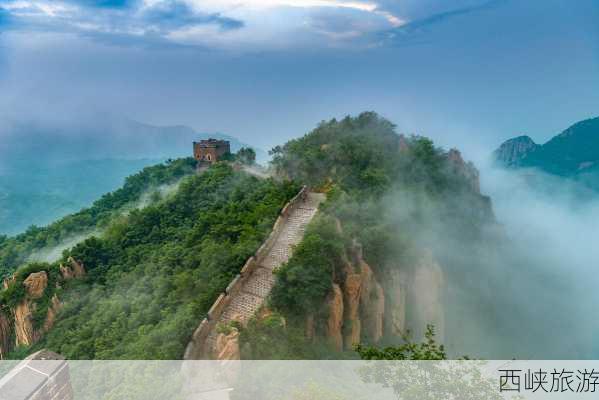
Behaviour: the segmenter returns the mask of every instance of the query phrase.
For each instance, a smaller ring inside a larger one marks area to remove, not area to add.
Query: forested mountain
[[[116,189],[122,185],[125,178],[143,168],[165,160],[188,156],[191,152],[192,141],[211,137],[229,140],[234,152],[244,146],[234,138],[216,133],[201,133],[185,126],[154,126],[111,115],[100,115],[87,118],[79,118],[71,122],[24,122],[4,123],[0,130],[1,141],[0,146],[0,234],[13,235],[23,232],[31,225],[42,226],[52,222],[59,218],[89,205],[103,194]],[[258,150],[258,156],[262,161],[266,156]]]
[[[480,193],[477,170],[455,150],[444,151],[424,137],[398,135],[393,124],[372,112],[323,123],[307,135],[272,149],[274,178],[260,179],[233,169],[228,162],[217,163],[201,174],[193,174],[193,159],[183,159],[151,167],[127,179],[125,187],[102,197],[92,206],[44,228],[36,228],[14,238],[5,238],[0,246],[0,262],[9,276],[0,295],[0,348],[3,356],[20,357],[43,346],[71,358],[180,358],[194,329],[217,297],[267,236],[281,208],[304,184],[328,197],[291,259],[277,271],[276,283],[266,308],[245,327],[222,327],[223,334],[239,328],[243,358],[295,358],[358,357],[351,349],[355,343],[397,343],[408,329],[419,339],[425,334],[427,324],[434,324],[439,340],[454,336],[459,328],[447,305],[446,281],[464,281],[483,256],[486,244],[500,238],[489,198]],[[56,262],[29,262],[33,254],[75,235],[82,235],[76,243],[69,244]]]
[[[489,241],[496,244],[501,236],[494,219],[490,200],[479,192],[478,172],[472,164],[464,162],[457,150],[443,151],[424,137],[406,137],[396,134],[394,125],[374,113],[363,113],[357,117],[323,122],[312,132],[273,150],[273,167],[282,175],[327,192],[328,199],[287,265],[280,269],[269,306],[273,312],[257,318],[241,331],[242,358],[291,358],[356,357],[352,347],[357,343],[398,344],[409,329],[417,340],[424,338],[427,324],[434,324],[438,338],[442,341],[460,333],[450,307],[451,295],[447,293],[448,282],[464,279],[478,265]]]
[[[21,255],[19,245],[28,251],[73,229],[84,230],[94,226],[103,230],[65,251],[58,261],[50,263],[29,263],[18,268],[1,293],[0,340],[2,355],[12,350],[12,356],[29,353],[40,347],[46,347],[72,359],[175,359],[181,357],[187,341],[197,323],[247,259],[260,245],[282,207],[299,189],[293,184],[258,179],[220,163],[201,175],[189,174],[190,159],[149,168],[128,180],[124,188],[105,196],[91,208],[64,219],[38,232],[29,232],[4,244],[5,270],[19,264],[5,253]],[[176,190],[164,196],[152,193],[144,207],[135,208],[124,214],[117,212],[141,191],[139,186],[152,187],[156,182],[167,183],[182,176]]]
[[[599,118],[594,118],[577,122],[544,144],[536,144],[529,136],[522,136],[508,140],[501,145],[493,154],[495,160],[501,165],[513,168],[537,168],[545,172],[563,177],[571,178],[595,190],[599,190]]]

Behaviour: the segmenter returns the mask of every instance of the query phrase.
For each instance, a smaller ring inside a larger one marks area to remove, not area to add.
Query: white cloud
[[[208,8],[216,10],[243,8],[263,8],[290,7],[303,8],[324,7],[347,8],[370,12],[374,12],[378,7],[376,3],[356,1],[324,0],[188,0],[189,3],[195,5],[198,9],[204,9]],[[155,0],[149,0],[149,2],[155,2]]]
[[[33,26],[39,23],[45,23],[45,29],[68,30],[84,32],[90,34],[129,36],[134,40],[144,40],[145,35],[155,40],[159,38],[167,42],[190,45],[249,50],[256,49],[281,48],[316,44],[320,46],[354,44],[367,44],[369,35],[379,31],[402,25],[406,21],[381,6],[379,2],[364,0],[145,0],[129,8],[115,9],[96,9],[69,1],[53,0],[13,0],[2,4],[2,8]],[[148,20],[147,15],[154,15],[154,19]]]
[[[1,5],[2,8],[17,16],[26,17],[37,17],[41,16],[52,17],[56,17],[64,14],[73,11],[74,7],[68,5],[57,1],[52,2],[36,0],[28,1],[19,0],[15,1],[9,1]]]

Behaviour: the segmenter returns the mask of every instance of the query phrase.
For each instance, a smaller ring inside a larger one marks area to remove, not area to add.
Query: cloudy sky
[[[525,133],[542,142],[578,120],[599,115],[599,2],[595,0],[559,1],[473,0],[0,0],[0,124],[15,120],[74,119],[104,111],[155,124],[186,124],[202,131],[221,131],[266,149],[309,130],[319,121],[367,110],[377,111],[397,124],[400,131],[428,135],[444,146],[460,146],[473,158],[488,151],[510,136]]]

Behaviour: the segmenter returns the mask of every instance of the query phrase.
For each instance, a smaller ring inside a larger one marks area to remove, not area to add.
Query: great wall
[[[317,212],[318,206],[325,198],[324,194],[311,192],[304,186],[299,193],[283,208],[273,227],[271,234],[252,257],[248,259],[240,272],[217,299],[208,312],[207,317],[203,320],[195,331],[184,355],[184,360],[219,358],[216,349],[219,326],[224,326],[233,321],[245,324],[259,309],[264,303],[275,283],[274,270],[284,264],[291,256],[293,249],[302,239],[307,226]]]

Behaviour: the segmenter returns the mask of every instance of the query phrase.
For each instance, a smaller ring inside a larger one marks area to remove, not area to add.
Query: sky
[[[265,149],[310,131],[319,121],[369,110],[376,111],[397,124],[399,132],[427,135],[444,147],[459,147],[475,162],[508,138],[525,133],[542,143],[580,119],[599,116],[599,0],[556,1],[472,0],[89,0],[0,0],[0,125],[14,121],[75,119],[104,111],[157,125],[185,124],[204,132],[223,132]]]

